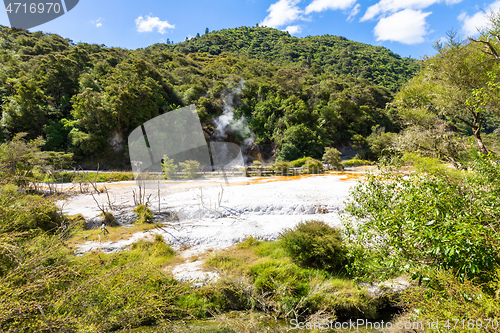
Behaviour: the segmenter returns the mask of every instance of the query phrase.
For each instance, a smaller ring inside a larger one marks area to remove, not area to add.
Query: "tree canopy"
[[[393,93],[419,66],[414,60],[401,58],[385,49],[349,41],[342,37],[326,36],[298,39],[278,30],[267,28],[242,28],[210,32],[184,43],[153,46],[145,49],[129,50],[84,43],[76,43],[56,35],[0,27],[0,108],[2,113],[1,136],[6,141],[23,131],[28,139],[43,138],[47,149],[73,153],[76,161],[84,165],[124,167],[128,165],[126,140],[131,131],[144,122],[166,112],[191,104],[196,105],[207,138],[217,136],[217,118],[230,108],[234,115],[234,122],[245,126],[228,126],[224,130],[228,140],[254,148],[259,147],[266,159],[278,156],[285,149],[293,157],[313,156],[320,159],[326,146],[349,146],[355,137],[368,137],[376,124],[390,130],[395,128],[388,104],[393,98]],[[217,50],[197,48],[201,41],[217,40]],[[358,71],[370,70],[372,75],[364,75]],[[307,135],[307,143],[301,141],[301,134]],[[246,136],[251,130],[253,142]],[[299,52],[284,56],[284,52]],[[270,52],[261,52],[267,46]]]
[[[437,54],[424,60],[422,71],[403,88],[396,97],[395,103],[399,108],[399,114],[404,123],[410,127],[417,127],[427,130],[433,129],[435,137],[441,135],[436,133],[457,133],[461,135],[472,135],[476,142],[477,148],[485,154],[489,151],[483,142],[482,133],[491,133],[499,127],[500,121],[500,89],[500,62],[482,49],[481,43],[471,40],[458,40],[455,34],[451,34],[449,39],[446,43],[437,45]],[[458,141],[455,136],[452,141]],[[440,139],[434,138],[436,142]]]
[[[303,68],[309,68],[316,73],[326,72],[338,75],[345,75],[367,79],[376,84],[384,86],[394,92],[412,76],[418,70],[419,62],[410,58],[404,58],[383,47],[379,47],[348,40],[344,37],[328,35],[301,38],[293,37],[287,32],[265,27],[248,27],[244,27],[220,30],[173,45],[159,44],[152,45],[149,49],[170,49],[186,54],[199,52],[217,55],[228,52],[282,65],[292,65]]]

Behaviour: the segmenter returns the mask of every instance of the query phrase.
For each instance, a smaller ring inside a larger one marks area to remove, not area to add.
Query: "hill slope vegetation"
[[[146,49],[129,50],[75,42],[56,35],[0,27],[0,106],[2,114],[1,137],[6,141],[21,132],[27,132],[27,140],[41,136],[47,141],[43,149],[71,152],[82,166],[127,167],[126,140],[131,131],[149,119],[182,106],[196,104],[207,138],[224,135],[226,140],[245,145],[248,151],[261,151],[265,158],[279,157],[288,160],[304,156],[321,157],[326,146],[348,146],[369,136],[377,125],[390,130],[394,128],[391,111],[385,107],[393,98],[393,91],[417,69],[415,61],[401,58],[385,49],[348,41],[340,37],[326,36],[297,39],[277,30],[265,28],[240,28],[214,32],[177,45],[156,45]],[[235,121],[221,124],[219,117],[224,113]],[[219,41],[204,52],[203,46],[213,40]],[[292,49],[295,53],[281,57]],[[270,52],[264,52],[267,43]]]

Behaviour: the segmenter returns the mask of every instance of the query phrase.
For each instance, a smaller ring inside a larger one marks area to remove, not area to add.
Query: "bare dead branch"
[[[493,56],[496,60],[500,60],[500,57],[495,49],[490,42],[490,38],[489,37],[487,41],[482,40],[478,40],[471,38],[468,39],[473,42],[478,43],[484,44],[487,48],[489,50],[482,50],[482,52]],[[495,34],[496,39],[500,41],[500,36],[496,35]]]

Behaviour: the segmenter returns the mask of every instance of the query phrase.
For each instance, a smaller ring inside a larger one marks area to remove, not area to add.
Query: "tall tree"
[[[447,43],[437,45],[438,52],[435,56],[427,58],[424,64],[424,69],[396,96],[396,103],[400,109],[400,114],[410,119],[407,115],[412,114],[413,120],[426,114],[432,114],[451,123],[460,123],[472,132],[479,150],[483,153],[489,152],[482,139],[482,132],[485,119],[492,114],[498,113],[498,108],[500,104],[500,99],[493,97],[499,93],[499,81],[497,77],[500,73],[500,62],[481,51],[481,46],[477,43],[470,41],[459,41],[452,32]]]

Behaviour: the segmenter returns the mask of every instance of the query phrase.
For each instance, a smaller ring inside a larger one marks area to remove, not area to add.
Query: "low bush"
[[[305,164],[301,167],[309,174],[320,174],[324,172],[324,168],[322,162],[314,159],[309,159],[311,160],[307,160]]]
[[[200,164],[198,161],[192,160],[188,160],[184,162],[180,162],[179,164],[182,170],[184,179],[193,179],[197,178],[198,174],[199,171],[200,173]]]
[[[500,263],[500,236],[497,232],[500,219],[500,166],[491,158],[481,154],[476,154],[468,161],[471,171],[455,170],[438,164],[436,159],[421,157],[414,159],[414,164],[420,173],[408,173],[391,167],[384,169],[380,175],[367,175],[366,181],[360,183],[352,190],[346,210],[352,215],[346,217],[345,226],[353,243],[351,249],[357,248],[356,266],[368,272],[374,271],[397,274],[408,273],[422,275],[438,267],[451,270],[463,278],[468,277],[479,283],[488,283],[495,269]]]
[[[13,185],[5,185],[0,188],[0,215],[1,219],[0,230],[1,233],[14,231],[19,232],[28,231],[32,232],[37,231],[47,231],[54,233],[67,222],[55,204],[53,200],[37,195],[31,195],[27,194],[22,190]]]
[[[334,271],[338,271],[343,269],[347,262],[347,251],[342,239],[340,230],[332,227],[321,221],[308,221],[298,224],[297,226],[282,233],[280,237],[281,243],[284,248],[291,258],[304,265]]]
[[[291,167],[291,163],[290,162],[282,161],[277,161],[279,162],[275,162],[273,166],[273,170],[279,175],[286,175],[288,174]]]
[[[310,157],[304,157],[290,162],[291,167],[296,168],[302,167],[308,160],[312,160],[314,158]]]
[[[352,158],[352,159],[345,161],[341,162],[342,168],[359,166],[368,165],[372,165],[374,164],[372,161],[359,159],[357,158]]]
[[[132,172],[78,172],[80,171],[73,172],[64,171],[60,172],[55,172],[51,174],[46,174],[42,182],[57,183],[71,183],[69,182],[78,183],[88,183],[92,182],[95,183],[110,182],[129,181],[134,180],[134,176]]]
[[[176,254],[175,250],[168,244],[164,240],[162,236],[158,234],[156,234],[154,239],[151,241],[142,240],[137,242],[132,245],[132,253],[134,250],[142,252],[150,258],[161,257],[164,259],[168,259],[173,258]]]
[[[325,147],[325,152],[323,156],[323,161],[328,164],[329,168],[336,170],[341,170],[342,168],[340,155],[341,155],[340,151],[335,148],[331,147]]]
[[[118,226],[118,224],[114,216],[111,212],[104,212],[99,215],[100,216],[103,218],[103,223],[105,226],[114,227]]]
[[[153,214],[151,210],[147,205],[141,204],[134,208],[134,212],[138,214],[138,218],[135,222],[136,224],[151,223],[153,220]]]
[[[176,173],[178,168],[175,164],[174,160],[166,155],[164,155],[161,163],[162,167],[162,169],[165,175],[165,179],[171,180],[176,178]]]
[[[407,321],[412,322],[422,322],[427,327],[439,318],[439,332],[450,332],[456,324],[459,331],[482,332],[498,332],[500,316],[500,304],[497,297],[484,292],[481,288],[468,279],[461,279],[449,271],[437,270],[428,275],[420,286],[409,289],[402,293],[400,304],[408,310]],[[447,321],[449,323],[448,327],[445,326]]]

